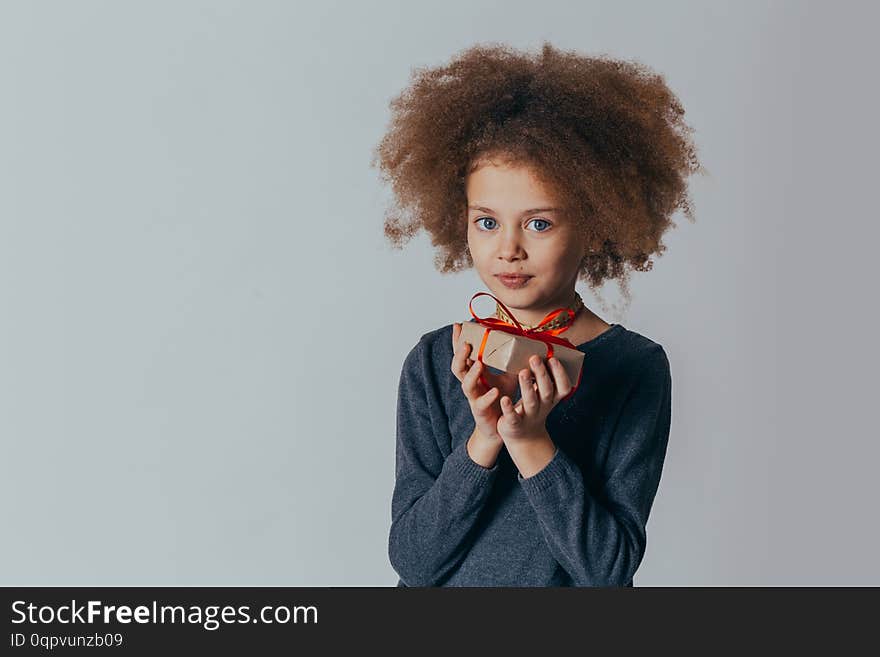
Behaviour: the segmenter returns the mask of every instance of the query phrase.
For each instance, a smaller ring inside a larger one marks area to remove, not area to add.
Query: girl
[[[410,88],[392,102],[393,120],[373,159],[393,186],[399,207],[386,217],[385,234],[399,247],[420,229],[427,229],[440,252],[435,262],[444,273],[472,266],[497,300],[496,317],[510,321],[505,308],[530,329],[557,308],[572,308],[574,321],[562,335],[585,354],[581,382],[571,396],[572,383],[556,359],[533,358],[528,368],[515,373],[492,372],[474,357],[475,345],[456,346],[461,324],[450,324],[422,335],[404,361],[398,390],[396,468],[388,549],[400,586],[629,586],[646,550],[646,523],[660,480],[671,422],[671,374],[664,347],[618,323],[609,324],[585,306],[574,286],[580,278],[594,287],[615,278],[628,300],[626,265],[637,271],[651,270],[650,255],[663,253],[661,238],[678,208],[693,220],[684,178],[700,169],[679,102],[659,76],[636,64],[561,52],[546,44],[536,57],[501,46],[470,48],[443,67],[421,70]]]

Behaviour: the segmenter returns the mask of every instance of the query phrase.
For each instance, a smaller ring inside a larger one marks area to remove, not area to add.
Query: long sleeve
[[[537,515],[543,536],[553,557],[571,577],[575,586],[623,586],[632,580],[646,550],[646,524],[659,484],[668,441],[671,417],[671,378],[668,360],[662,346],[657,345],[646,358],[624,403],[611,441],[610,450],[603,474],[602,502],[585,487],[582,469],[559,448],[550,462],[539,472],[527,478],[517,477]]]
[[[486,468],[473,461],[467,452],[467,439],[460,443],[446,455],[441,451],[433,426],[435,422],[443,422],[442,401],[438,398],[436,382],[430,377],[432,362],[424,341],[420,341],[405,359],[399,383],[397,412],[396,475],[392,501],[392,519],[388,546],[390,562],[405,586],[434,586],[444,578],[471,546],[474,528],[491,490],[492,483],[499,469],[497,462],[492,468]]]

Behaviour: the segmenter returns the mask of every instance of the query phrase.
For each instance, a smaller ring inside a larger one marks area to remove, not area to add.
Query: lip
[[[495,275],[507,288],[521,288],[533,277],[528,275]]]

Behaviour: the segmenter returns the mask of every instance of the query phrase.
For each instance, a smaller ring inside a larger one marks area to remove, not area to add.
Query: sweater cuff
[[[521,473],[517,472],[517,480],[527,494],[532,495],[545,491],[556,483],[564,481],[565,475],[565,466],[564,459],[566,458],[562,451],[557,447],[553,457],[543,469],[531,476],[526,478],[522,477]]]
[[[487,468],[473,461],[467,451],[467,439],[466,439],[454,449],[446,459],[446,464],[462,476],[466,481],[474,483],[482,483],[491,480],[499,469],[498,460],[491,468]]]

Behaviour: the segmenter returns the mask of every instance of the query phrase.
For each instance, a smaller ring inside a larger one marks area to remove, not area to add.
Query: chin
[[[492,291],[493,295],[500,300],[503,304],[509,308],[520,308],[529,306],[534,294],[528,294],[519,290],[511,290],[502,286],[502,289]]]

